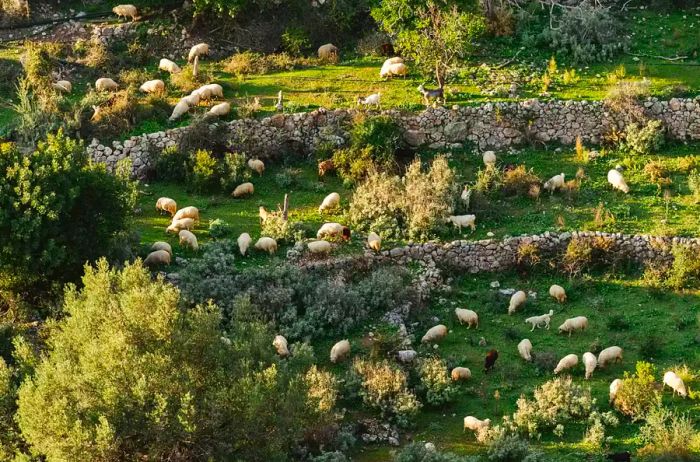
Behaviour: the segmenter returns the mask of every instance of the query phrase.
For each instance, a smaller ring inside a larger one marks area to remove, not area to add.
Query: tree
[[[462,11],[451,0],[438,0],[426,2],[418,0],[384,0],[371,10],[371,15],[385,32],[394,38],[395,44],[405,56],[413,60],[424,75],[434,74],[439,86],[443,85],[447,71],[455,65],[458,59],[463,59],[473,50],[475,40],[486,30],[483,18],[474,14]]]

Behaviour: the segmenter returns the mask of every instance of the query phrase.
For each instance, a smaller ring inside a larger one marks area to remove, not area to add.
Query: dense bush
[[[700,449],[700,434],[694,428],[693,420],[687,415],[681,415],[660,405],[653,408],[646,416],[646,422],[640,429],[639,437],[645,446],[639,452],[647,457],[653,457],[657,460],[693,460]],[[691,451],[695,453],[691,456]]]
[[[626,129],[625,140],[625,144],[628,150],[636,154],[643,155],[647,155],[657,151],[662,145],[664,141],[664,130],[663,123],[658,120],[649,120],[644,127],[635,123],[628,125]]]
[[[157,179],[162,181],[179,182],[184,181],[187,174],[187,167],[189,156],[184,152],[175,146],[165,148],[156,158],[155,165],[155,175]]]
[[[655,385],[655,367],[651,364],[647,362],[637,362],[635,374],[631,374],[626,371],[620,389],[618,390],[614,404],[617,409],[624,414],[632,418],[633,421],[641,420],[645,418],[646,414],[660,402],[661,396]]]
[[[225,221],[220,219],[215,219],[210,221],[209,228],[209,236],[214,239],[221,240],[219,239],[230,238],[233,231],[233,227]]]
[[[489,461],[494,462],[520,462],[528,455],[530,451],[528,442],[517,435],[501,435],[501,436],[492,440],[489,444],[487,455]]]
[[[447,369],[445,361],[438,358],[426,358],[420,362],[419,366],[420,380],[420,390],[424,393],[426,402],[431,405],[438,406],[453,400],[458,390],[453,385]]]
[[[523,196],[528,194],[533,186],[541,183],[540,179],[530,170],[528,171],[522,164],[512,169],[507,171],[503,174],[502,181],[502,188],[505,193],[511,195],[518,195]]]
[[[392,459],[393,462],[474,462],[478,459],[471,457],[457,455],[452,453],[444,452],[426,448],[425,443],[418,442],[414,442],[404,446],[401,450],[396,453]]]
[[[188,185],[193,191],[201,193],[202,192],[211,191],[218,183],[216,175],[217,160],[213,157],[211,152],[203,149],[195,151],[190,159],[191,164],[187,172],[186,180]]]
[[[700,201],[700,171],[694,170],[689,174],[687,179],[688,187],[692,195],[693,199],[696,204]]]

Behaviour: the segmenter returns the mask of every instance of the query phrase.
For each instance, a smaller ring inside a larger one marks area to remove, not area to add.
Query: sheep
[[[194,228],[195,223],[194,219],[190,218],[182,218],[184,219],[173,220],[170,225],[166,229],[166,233],[179,233],[179,231],[184,229],[186,230],[190,230]]]
[[[253,247],[258,250],[267,252],[271,255],[277,251],[278,245],[276,241],[272,238],[268,237],[260,237]]]
[[[317,238],[321,239],[329,237],[341,237],[346,241],[350,239],[351,232],[349,228],[338,223],[324,223],[318,231],[317,234]]]
[[[524,323],[528,323],[532,324],[531,333],[536,327],[540,328],[543,323],[545,327],[548,331],[550,327],[551,317],[555,313],[552,309],[548,313],[538,316],[534,316],[526,319]]]
[[[509,315],[513,314],[517,310],[526,302],[527,298],[527,294],[523,290],[515,292],[512,296],[509,303],[508,312]]]
[[[52,86],[54,89],[64,93],[71,93],[72,91],[72,83],[66,80],[60,80],[58,81],[53,83]]]
[[[609,404],[613,404],[620,389],[623,383],[621,379],[620,380],[619,378],[612,381],[609,388]]]
[[[357,101],[357,105],[370,106],[374,106],[379,109],[380,105],[381,93],[379,92],[370,95],[364,98],[358,97]]]
[[[202,86],[191,93],[199,95],[200,99],[203,100],[211,99],[214,97],[223,98],[223,87],[218,84],[208,84]]]
[[[483,162],[486,167],[493,167],[496,163],[497,159],[496,155],[494,151],[485,151],[483,154],[482,158]]]
[[[565,173],[560,173],[559,175],[555,175],[544,183],[543,188],[548,191],[552,194],[558,189],[560,189],[564,186],[565,182]]]
[[[265,166],[264,162],[258,159],[249,159],[247,162],[248,167],[255,172],[260,176],[262,176],[264,172],[265,168]]]
[[[231,105],[227,102],[222,102],[222,103],[212,106],[206,114],[210,116],[223,117],[229,114],[231,110]]]
[[[562,358],[559,362],[554,370],[554,374],[557,374],[562,371],[568,369],[572,368],[577,365],[578,361],[577,355],[573,354],[569,354]]]
[[[458,228],[460,233],[462,232],[462,227],[470,227],[473,233],[476,228],[475,222],[476,216],[472,214],[468,215],[450,216],[446,219],[446,223],[452,223]]]
[[[276,350],[278,355],[281,357],[288,357],[290,354],[288,347],[288,343],[285,337],[281,335],[276,335],[272,343]]]
[[[491,420],[489,419],[480,420],[472,416],[468,416],[464,418],[464,431],[469,430],[473,431],[477,433],[481,432],[490,426]]]
[[[618,346],[612,346],[602,350],[599,354],[598,358],[598,362],[601,367],[605,367],[609,362],[615,362],[619,361],[621,362],[623,358],[622,353],[622,349]]]
[[[156,241],[151,247],[151,251],[163,250],[168,252],[171,256],[173,252],[170,244],[166,242],[160,241]]]
[[[598,362],[595,355],[590,352],[585,352],[582,356],[582,361],[585,367],[585,379],[589,379],[596,368],[598,364]]]
[[[347,339],[338,342],[333,346],[330,352],[330,359],[332,363],[336,363],[344,359],[350,352],[351,345]]]
[[[469,329],[473,325],[478,328],[479,321],[477,313],[469,309],[455,308],[455,314],[461,324],[467,323]]]
[[[144,83],[139,87],[139,91],[146,93],[161,93],[165,91],[165,84],[162,80],[157,79],[153,80],[149,80]]]
[[[118,85],[113,79],[109,78],[103,78],[96,79],[95,86],[96,91],[100,92],[104,92],[115,91],[118,89]]]
[[[498,359],[499,355],[497,350],[493,349],[489,351],[485,357],[484,366],[484,372],[487,373],[494,368],[496,360]]]
[[[171,253],[165,250],[155,250],[150,253],[143,262],[144,266],[148,266],[148,267],[160,265],[170,265],[171,261]]]
[[[171,74],[177,73],[181,72],[181,68],[174,62],[168,59],[164,58],[160,60],[159,65],[159,70],[162,70]]]
[[[337,62],[339,59],[339,48],[332,44],[328,43],[323,45],[318,48],[318,58],[324,61],[333,62]]]
[[[451,372],[451,380],[456,381],[467,380],[471,378],[471,372],[469,368],[463,367],[454,367]]]
[[[190,218],[198,222],[200,217],[199,212],[198,208],[191,206],[187,206],[177,211],[173,217],[173,220],[177,220],[185,218]]]
[[[209,45],[205,43],[200,43],[193,46],[190,50],[188,54],[188,63],[192,62],[195,57],[198,56],[208,55],[210,50],[209,49]]]
[[[629,187],[626,182],[623,176],[619,171],[615,169],[611,169],[607,174],[607,178],[608,182],[612,185],[613,189],[617,189],[625,193],[629,193]]]
[[[568,332],[569,336],[571,336],[571,333],[576,330],[585,330],[588,326],[588,321],[586,317],[582,316],[566,319],[563,324],[559,326],[559,333]]]
[[[196,106],[200,103],[201,99],[199,94],[198,93],[194,93],[180,99],[181,102],[185,102],[188,106],[192,107]]]
[[[232,194],[233,198],[240,198],[248,195],[252,195],[254,192],[254,186],[251,182],[247,182],[239,185],[235,188]]]
[[[196,252],[198,249],[198,244],[196,236],[188,230],[182,230],[178,233],[179,239],[179,245],[189,247]]]
[[[414,350],[401,350],[397,352],[397,360],[400,362],[405,364],[410,363],[417,357],[417,352]]]
[[[383,66],[380,72],[380,78],[387,78],[395,76],[403,76],[405,77],[408,73],[408,67],[403,63],[397,63],[395,64],[391,64],[385,67]]]
[[[335,170],[335,166],[333,161],[332,159],[328,159],[323,161],[318,164],[318,173],[319,177],[322,177],[327,173]]]
[[[686,387],[683,381],[675,372],[671,371],[667,371],[663,377],[663,386],[664,388],[667,384],[673,391],[674,396],[677,392],[679,396],[683,397],[687,397],[687,392]]]
[[[384,67],[384,65],[388,65],[395,64],[404,63],[404,59],[400,57],[393,57],[386,59],[383,64]]]
[[[188,112],[190,108],[190,104],[182,98],[175,106],[171,115],[169,118],[169,121],[174,121],[178,119],[183,115]]]
[[[116,15],[120,17],[131,18],[133,22],[140,18],[136,6],[129,4],[124,4],[122,5],[118,5],[112,8],[112,12]]]
[[[321,213],[326,210],[336,208],[339,206],[340,200],[340,195],[336,192],[332,192],[325,197],[322,202],[318,209],[319,213]]]
[[[93,122],[97,122],[101,119],[102,109],[100,106],[96,105],[92,105],[92,108],[94,112],[93,115],[90,120]]]
[[[244,232],[238,237],[237,242],[239,249],[240,252],[242,256],[245,256],[252,241],[252,240],[251,236],[247,233]]]
[[[448,328],[444,325],[440,324],[429,329],[426,333],[421,340],[422,343],[435,343],[440,341],[444,339],[448,332]]]
[[[517,347],[520,355],[524,360],[528,361],[532,361],[531,350],[532,352],[532,345],[529,339],[524,339],[519,342]]]
[[[331,251],[331,244],[327,241],[322,240],[318,240],[307,243],[307,248],[312,254],[316,254],[320,255],[324,254],[329,254]]]
[[[562,303],[566,302],[567,298],[566,292],[565,292],[564,288],[558,285],[555,284],[550,286],[549,291],[549,295],[555,299],[560,303]]]
[[[166,197],[160,197],[157,201],[155,207],[157,211],[165,212],[170,214],[172,216],[176,215],[177,209],[177,205],[176,201],[170,198]]]
[[[377,233],[373,232],[368,233],[367,242],[368,247],[376,252],[379,252],[381,248],[381,243],[382,243],[381,239]]]

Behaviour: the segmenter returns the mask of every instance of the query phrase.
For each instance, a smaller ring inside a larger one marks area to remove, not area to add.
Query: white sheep
[[[381,239],[377,233],[373,232],[368,233],[367,242],[368,247],[376,252],[379,252],[381,248],[381,243],[382,243]]]
[[[178,119],[190,110],[190,105],[187,101],[181,99],[175,106],[171,115],[169,118],[169,121],[174,121]]]
[[[175,215],[177,211],[177,205],[176,201],[170,198],[166,197],[160,197],[157,201],[155,207],[157,211],[161,211],[169,213],[171,217]]]
[[[599,354],[598,358],[598,362],[601,367],[605,367],[609,363],[614,361],[615,362],[619,361],[622,362],[623,356],[622,354],[623,350],[618,346],[612,346],[602,350]]]
[[[231,105],[227,102],[222,102],[211,107],[207,113],[209,116],[223,117],[229,114],[231,110]]]
[[[458,228],[460,233],[462,232],[462,227],[470,227],[473,232],[476,228],[475,222],[476,216],[472,214],[467,214],[469,215],[450,216],[446,219],[446,223],[451,223]]]
[[[531,361],[532,359],[531,353],[532,349],[532,345],[529,339],[524,339],[519,342],[517,348],[519,353],[522,358],[527,361]]]
[[[332,247],[330,242],[322,240],[318,240],[316,241],[312,241],[307,244],[307,248],[312,254],[325,255],[330,254]]]
[[[330,359],[332,363],[336,363],[344,359],[350,352],[351,346],[349,341],[346,339],[338,342],[333,346],[330,352]]]
[[[609,388],[609,404],[613,404],[620,389],[623,383],[621,379],[620,380],[619,378],[612,381]]]
[[[194,93],[184,97],[180,99],[181,102],[185,102],[190,108],[196,106],[200,103],[201,99],[199,94],[198,93]]]
[[[349,228],[338,223],[333,222],[329,223],[324,223],[318,231],[317,234],[317,238],[320,239],[331,237],[337,237],[342,236],[345,238],[349,238],[350,233]]]
[[[358,96],[357,104],[365,106],[374,106],[379,109],[380,103],[381,93],[379,92],[370,95],[364,98]]]
[[[336,208],[340,205],[340,195],[336,192],[332,192],[325,197],[322,202],[318,209],[319,213],[321,213],[326,210]]]
[[[272,343],[276,350],[278,355],[281,357],[288,357],[290,354],[288,347],[288,343],[285,337],[281,335],[276,335]]]
[[[188,54],[188,62],[192,62],[195,56],[199,56],[208,55],[210,50],[209,49],[209,45],[205,43],[200,43],[193,46],[190,50]]]
[[[543,188],[553,194],[557,189],[561,189],[565,184],[565,173],[560,173],[559,175],[555,175],[544,183]]]
[[[471,378],[471,372],[469,368],[463,367],[454,367],[451,372],[451,380],[456,381],[467,380]]]
[[[667,371],[663,377],[663,385],[664,387],[668,385],[673,391],[674,396],[676,393],[680,396],[685,398],[687,396],[687,392],[686,387],[683,381],[675,372],[671,371]]]
[[[336,62],[339,57],[339,48],[332,44],[328,43],[323,45],[319,47],[317,52],[320,59],[324,61]]]
[[[187,206],[177,211],[173,217],[173,220],[177,220],[185,218],[190,218],[196,221],[199,221],[200,217],[198,208],[193,206]]]
[[[387,59],[386,59],[383,64],[384,65],[389,65],[393,64],[404,63],[404,59],[401,57],[392,57]]]
[[[477,329],[479,323],[478,314],[472,310],[460,308],[455,308],[455,313],[461,325],[465,323],[468,325],[468,329],[474,325]]]
[[[240,252],[242,256],[245,256],[252,241],[252,240],[251,236],[247,233],[244,232],[238,237],[237,242],[239,249]]]
[[[390,64],[386,66],[382,66],[380,73],[380,78],[387,78],[395,76],[403,76],[405,77],[408,73],[408,67],[403,63],[396,63],[394,64]]]
[[[144,83],[139,87],[139,91],[146,93],[161,93],[165,91],[165,84],[162,80],[157,79],[153,80],[149,80]]]
[[[247,182],[239,185],[233,190],[232,196],[236,198],[240,198],[248,195],[252,195],[254,192],[254,186],[251,182]]]
[[[464,418],[464,431],[469,430],[473,431],[478,433],[488,428],[491,424],[491,420],[487,419],[481,420],[472,416],[468,416]]]
[[[188,230],[183,229],[178,233],[179,239],[179,245],[189,247],[196,252],[198,249],[198,244],[196,236]]]
[[[573,331],[580,330],[585,330],[588,326],[588,319],[582,315],[577,317],[566,319],[563,324],[559,326],[559,333],[568,332],[570,337]]]
[[[66,80],[60,80],[58,81],[53,83],[52,86],[55,89],[63,93],[71,93],[72,91],[72,83]]]
[[[121,5],[114,6],[112,10],[117,16],[122,17],[130,18],[134,21],[140,18],[136,6],[129,4],[125,4]]]
[[[171,256],[173,252],[170,244],[166,242],[162,241],[156,241],[151,247],[151,251],[163,250],[168,252]]]
[[[171,261],[171,255],[168,251],[164,250],[155,250],[150,253],[143,262],[144,265],[150,267],[160,265],[170,265]]]
[[[176,234],[183,230],[190,230],[194,228],[195,224],[195,220],[191,218],[184,218],[182,219],[174,219],[171,223],[166,229],[166,233],[171,233]]]
[[[422,343],[427,343],[438,342],[442,340],[447,335],[448,331],[447,326],[440,324],[429,329],[426,333],[421,340]]]
[[[391,76],[391,70],[390,72],[391,67],[397,65],[401,65],[405,66],[404,60],[400,57],[393,57],[384,61],[381,68],[380,73],[380,77],[387,77]]]
[[[416,357],[417,357],[417,353],[416,351],[411,349],[412,350],[401,350],[397,352],[397,360],[400,362],[405,364],[413,362]]]
[[[118,85],[113,79],[109,78],[103,78],[96,79],[95,86],[96,91],[101,92],[115,91],[118,89]]]
[[[159,65],[159,69],[168,72],[172,74],[181,72],[181,68],[174,62],[168,59],[164,58],[160,60]]]
[[[536,328],[541,328],[543,324],[547,330],[550,328],[551,316],[553,316],[554,312],[555,311],[551,310],[547,313],[542,315],[530,317],[525,320],[525,323],[530,323],[532,326],[531,333]]]
[[[615,169],[611,169],[607,175],[607,179],[614,189],[617,189],[625,193],[629,193],[629,187],[626,182],[623,176],[619,171]]]
[[[257,173],[261,176],[263,175],[265,169],[265,165],[264,162],[258,159],[250,159],[246,162],[249,168]]]
[[[566,292],[565,292],[564,288],[558,285],[555,284],[550,286],[549,291],[549,295],[555,299],[560,303],[562,303],[566,302],[567,298]]]
[[[589,379],[596,368],[598,364],[598,362],[595,355],[590,352],[585,352],[582,356],[582,361],[585,367],[585,379]]]
[[[491,167],[495,166],[497,159],[496,155],[494,151],[485,151],[482,156],[482,160],[485,166],[487,167]]]
[[[521,307],[526,302],[527,298],[527,294],[522,290],[516,292],[511,296],[508,309],[508,314],[511,315]]]
[[[214,97],[223,98],[223,89],[221,85],[217,84],[208,84],[202,86],[191,93],[192,95],[194,94],[199,95],[200,99],[203,100],[211,99]]]
[[[255,249],[262,251],[267,252],[271,255],[277,251],[278,246],[277,242],[273,238],[267,237],[262,237],[254,244]]]
[[[578,361],[577,355],[573,354],[569,354],[560,360],[558,364],[554,370],[554,374],[557,374],[562,371],[568,369],[572,368],[577,365]]]

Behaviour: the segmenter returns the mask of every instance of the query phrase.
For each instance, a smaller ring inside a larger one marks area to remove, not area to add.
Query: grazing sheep
[[[165,91],[165,84],[162,80],[157,79],[153,80],[150,80],[144,83],[139,87],[139,91],[146,93],[161,93]]]
[[[179,100],[182,102],[184,102],[188,104],[188,106],[192,107],[196,106],[200,103],[201,99],[199,94],[198,93],[194,93],[184,97]]]
[[[585,379],[589,379],[596,368],[598,364],[598,362],[594,354],[589,352],[585,352],[582,356],[582,361],[585,367]]]
[[[322,177],[327,173],[335,170],[335,166],[332,159],[328,159],[323,161],[318,164],[318,174],[321,178]]]
[[[624,193],[629,193],[629,187],[626,182],[623,176],[619,171],[615,169],[611,169],[607,175],[607,179],[614,189],[618,189]]]
[[[184,218],[182,219],[173,220],[170,225],[166,229],[166,233],[171,233],[175,234],[184,229],[189,230],[193,229],[195,224],[195,220],[191,218]]]
[[[411,363],[417,356],[417,352],[414,350],[401,350],[397,352],[397,360],[402,363],[406,364],[407,363]]]
[[[549,295],[555,299],[560,303],[562,303],[566,302],[567,298],[566,293],[563,287],[560,286],[555,284],[555,285],[550,286],[549,291]]]
[[[191,206],[187,206],[177,211],[174,216],[172,220],[178,220],[184,218],[190,218],[198,222],[200,218],[198,208]]]
[[[178,119],[190,110],[190,104],[182,98],[175,106],[171,115],[169,118],[169,121],[174,121]]]
[[[370,106],[374,106],[379,109],[380,105],[381,94],[379,91],[378,93],[372,94],[364,98],[358,97],[357,101],[357,105]]]
[[[631,453],[628,451],[624,451],[622,452],[610,453],[606,455],[605,458],[614,462],[630,462],[631,460]]]
[[[448,332],[448,328],[444,325],[440,324],[429,329],[426,333],[421,340],[422,343],[435,343],[440,341],[444,339]]]
[[[623,358],[622,353],[622,349],[618,346],[612,346],[607,348],[606,348],[599,353],[598,360],[600,367],[605,367],[608,363],[613,361],[615,362],[620,361],[621,363]]]
[[[118,85],[113,79],[109,78],[103,78],[96,79],[95,86],[96,91],[101,92],[115,91],[118,89]]]
[[[472,416],[468,416],[464,418],[464,431],[469,430],[473,431],[477,433],[484,430],[490,426],[491,420],[489,419],[480,420]]]
[[[673,395],[677,394],[682,397],[687,397],[687,392],[686,387],[683,381],[675,372],[671,371],[667,371],[663,377],[663,384],[664,388],[667,384],[673,391]]]
[[[532,359],[531,353],[532,349],[532,345],[529,339],[524,339],[519,342],[517,347],[519,353],[521,357],[527,361],[531,361]]]
[[[124,4],[122,5],[118,5],[112,8],[112,12],[116,15],[120,17],[131,18],[132,22],[140,18],[136,6],[129,4]]]
[[[332,248],[331,244],[327,241],[321,240],[316,241],[308,242],[307,247],[312,254],[325,255],[329,254]]]
[[[181,230],[178,235],[179,237],[179,245],[189,247],[196,252],[198,249],[198,244],[196,236],[188,230]]]
[[[339,59],[339,48],[332,44],[328,43],[323,45],[318,48],[318,56],[320,60],[331,62],[337,62]]]
[[[244,232],[238,237],[237,242],[239,249],[240,252],[242,256],[245,256],[252,241],[252,240],[251,236],[247,233]]]
[[[160,241],[156,241],[151,247],[151,251],[163,250],[168,252],[171,256],[173,252],[170,244],[166,242]]]
[[[495,363],[499,356],[498,351],[494,349],[491,349],[487,354],[485,358],[484,365],[484,372],[487,373],[491,370],[492,370],[495,365]]]
[[[258,159],[249,159],[247,163],[247,164],[249,168],[257,173],[261,176],[263,175],[265,169],[265,165],[264,162]]]
[[[268,237],[262,237],[254,244],[255,249],[262,251],[268,252],[270,255],[274,254],[277,250],[278,246],[276,241],[272,238]]]
[[[227,102],[223,102],[218,104],[211,107],[207,114],[211,116],[223,117],[229,114],[231,110],[231,105]]]
[[[564,186],[565,182],[565,173],[560,173],[559,175],[555,175],[544,183],[543,188],[548,191],[552,194],[558,189],[560,189]]]
[[[527,294],[523,290],[515,292],[512,296],[509,303],[508,312],[509,315],[513,314],[517,310],[526,302],[527,298]]]
[[[276,350],[278,355],[281,357],[288,357],[290,354],[288,347],[288,343],[285,337],[281,335],[276,335],[272,343]]]
[[[455,381],[467,380],[471,378],[471,370],[465,367],[455,367],[451,372],[451,378],[454,382]]]
[[[177,209],[177,205],[176,201],[170,198],[166,197],[160,197],[157,201],[155,206],[157,211],[165,212],[170,214],[172,216],[176,215]]]
[[[493,167],[496,163],[497,159],[496,155],[494,151],[485,151],[483,154],[482,159],[485,166],[489,167]]]
[[[199,56],[208,55],[210,50],[209,49],[209,45],[205,43],[201,43],[193,46],[190,50],[188,54],[188,63],[192,62],[195,56]]]
[[[382,243],[381,239],[377,233],[373,232],[368,233],[367,242],[368,247],[376,252],[379,252],[381,248],[381,243]]]
[[[269,218],[272,216],[272,213],[266,210],[264,206],[260,206],[259,209],[259,216],[261,223],[263,223]]]
[[[223,87],[218,84],[208,84],[202,86],[191,93],[199,95],[200,99],[205,100],[215,98],[213,97],[223,98]]]
[[[171,74],[177,73],[181,72],[181,68],[174,62],[168,59],[164,58],[160,60],[159,65],[159,69],[170,73]]]
[[[467,215],[450,216],[446,219],[446,223],[452,223],[458,228],[460,233],[462,232],[462,227],[470,227],[473,233],[476,228],[475,222],[476,216],[472,214]]]
[[[66,80],[60,80],[54,83],[53,82],[52,87],[57,90],[64,93],[71,93],[72,91],[72,83]]]
[[[350,342],[346,339],[338,342],[333,346],[330,352],[330,359],[332,363],[336,363],[344,359],[350,352]]]
[[[622,385],[623,381],[619,378],[612,381],[609,388],[609,404],[613,404],[615,400],[617,394]]]
[[[568,369],[572,368],[577,365],[578,361],[577,355],[573,354],[569,354],[560,360],[558,364],[554,370],[554,374],[557,374],[562,371]]]
[[[536,327],[541,329],[541,325],[544,325],[546,329],[550,329],[551,315],[552,317],[555,311],[551,310],[547,313],[539,316],[534,316],[526,319],[525,322],[532,324],[531,333]]]
[[[573,331],[580,330],[585,330],[588,326],[588,321],[586,317],[582,316],[577,316],[579,317],[570,318],[565,321],[559,328],[559,333],[568,332],[570,337]]]
[[[408,73],[408,67],[403,63],[397,63],[395,64],[391,64],[385,67],[383,66],[380,72],[380,78],[387,78],[397,76],[401,76],[405,77]]]
[[[383,64],[384,65],[388,65],[395,64],[404,63],[404,59],[401,57],[392,57],[387,59],[386,59]]]
[[[340,200],[340,195],[336,192],[332,192],[325,197],[322,202],[318,209],[319,213],[321,213],[326,210],[336,208],[339,206]]]
[[[171,261],[171,253],[165,250],[155,250],[150,253],[143,261],[144,266],[150,267],[154,266],[163,265],[170,265]]]
[[[473,325],[478,328],[479,321],[477,313],[473,311],[468,309],[456,308],[455,313],[461,325],[465,323],[468,325],[468,330]]]
[[[346,241],[350,239],[351,232],[349,228],[338,223],[324,223],[317,233],[317,238],[321,239],[329,237],[341,237]]]
[[[240,198],[246,196],[254,194],[254,186],[251,182],[247,182],[237,186],[233,191],[232,196],[236,198]]]

